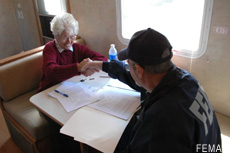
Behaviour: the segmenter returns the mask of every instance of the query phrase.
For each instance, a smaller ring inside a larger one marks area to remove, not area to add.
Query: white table
[[[40,111],[42,112],[49,117],[62,126],[68,121],[68,119],[77,111],[72,111],[68,113],[66,111],[60,103],[56,99],[49,96],[48,97],[48,93],[58,87],[58,85],[56,85],[35,95],[30,98],[31,103]],[[107,75],[107,73],[105,73],[101,71],[101,72],[95,74],[89,77],[84,77],[83,75],[77,76],[74,77],[67,80],[67,81],[78,82],[83,79],[84,81],[84,83],[97,86],[103,86],[108,82],[110,78],[106,77]]]
[[[48,93],[52,91],[60,85],[58,84],[31,97],[30,100],[31,102],[37,109],[45,114],[63,127],[60,132],[70,136],[73,136],[76,141],[90,145],[95,148],[104,152],[113,152],[123,132],[131,117],[127,120],[120,119],[118,118],[87,106],[67,113],[67,112],[57,99],[49,96]],[[110,79],[107,74],[101,71],[102,72],[96,73],[92,76],[88,77],[80,76],[76,76],[66,81],[79,82],[84,79],[84,83],[89,85],[102,87],[106,85]],[[135,98],[134,100],[139,104],[139,96],[131,96],[130,99]],[[95,139],[91,139],[91,136],[95,137],[93,136],[97,135]],[[88,125],[92,124],[93,128]],[[124,93],[120,93],[119,96],[120,96]],[[119,82],[115,84],[121,84]]]

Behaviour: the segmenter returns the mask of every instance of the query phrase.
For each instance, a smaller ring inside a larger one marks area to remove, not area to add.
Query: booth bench
[[[37,92],[42,73],[42,53],[44,46],[42,46],[37,48],[0,60],[0,103],[1,109],[11,136],[13,140],[20,148],[24,153],[51,153],[52,149],[50,139],[50,131],[48,123],[41,113],[30,103],[29,99]],[[77,42],[83,44],[85,43],[82,39],[78,39]]]

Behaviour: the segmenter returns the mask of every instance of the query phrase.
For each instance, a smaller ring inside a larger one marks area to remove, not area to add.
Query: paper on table
[[[125,128],[129,122],[129,120],[126,121],[100,111],[94,109],[89,107],[84,107],[76,111],[76,112],[65,124],[61,129],[60,132],[67,135],[74,137],[75,140],[89,145],[103,152],[108,153],[113,153],[123,132]]]
[[[56,90],[60,91],[60,92],[65,94],[69,96],[67,97],[66,97],[54,91],[49,92],[49,95],[55,98],[60,102],[67,112],[69,112],[87,105],[99,100],[100,98],[99,96],[95,95],[95,92],[99,90],[99,87],[90,86],[80,82],[76,83],[70,82],[63,82]]]
[[[89,145],[101,151],[107,153],[113,153],[125,128],[129,122],[133,113],[134,113],[140,102],[140,93],[128,90],[120,89],[119,90],[121,82],[113,80],[104,87],[97,92],[98,95],[103,95],[104,97],[99,101],[90,105],[92,107],[84,107],[78,110],[65,124],[61,129],[61,133],[71,136],[76,140]],[[126,117],[125,118],[129,120],[124,120],[114,116]],[[106,86],[109,84],[110,86],[116,85],[116,88]],[[129,112],[127,116],[126,111]]]
[[[115,88],[128,90],[135,91],[135,90],[131,88],[126,84],[123,83],[117,79],[110,79],[108,83],[106,85],[110,87],[114,87]]]
[[[120,89],[112,87],[105,86],[105,87],[101,89],[96,93],[103,95],[103,99],[102,99],[95,103],[90,104],[89,106],[96,109],[107,113],[113,115],[122,119],[128,120],[134,113],[139,105],[140,105],[140,93],[138,92],[133,91],[129,90]]]

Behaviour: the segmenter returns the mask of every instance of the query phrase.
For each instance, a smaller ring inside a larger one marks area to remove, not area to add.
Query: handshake
[[[96,72],[98,72],[103,69],[102,68],[103,61],[92,61],[91,59],[87,58],[85,59],[81,62],[78,65],[78,71],[82,73],[80,74],[82,74],[87,77],[88,76],[90,76]]]

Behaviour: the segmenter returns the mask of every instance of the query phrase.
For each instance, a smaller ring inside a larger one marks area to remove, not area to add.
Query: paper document
[[[117,79],[110,79],[108,83],[106,85],[110,87],[121,89],[130,90],[131,91],[135,91],[135,90],[131,88],[126,84],[123,83]]]
[[[96,109],[107,113],[113,115],[122,119],[127,120],[131,117],[136,110],[137,108],[140,104],[140,93],[138,92],[132,91],[130,90],[120,89],[112,87],[105,86],[104,88],[100,89],[97,93],[103,96],[104,97],[97,102],[91,104],[87,106],[89,106]]]
[[[80,109],[76,111],[74,115],[69,119],[61,129],[61,133],[71,136],[76,140],[91,146],[105,153],[113,153],[117,145],[122,134],[130,120],[132,116],[135,112],[140,103],[140,93],[130,89],[127,85],[124,89],[124,84],[118,81],[119,80],[110,79],[110,81],[102,88],[97,91],[96,95],[100,97],[98,101]]]
[[[69,119],[61,129],[60,132],[67,135],[74,137],[75,140],[84,143],[93,147],[99,150],[104,153],[113,153],[115,149],[124,130],[129,122],[129,120],[126,121],[100,111],[94,109],[89,107],[84,107],[78,110],[77,110],[75,114]]]
[[[95,94],[99,89],[101,87],[87,85],[81,82],[76,83],[72,82],[66,82],[68,81],[61,83],[61,85],[53,91],[49,92],[49,95],[55,98],[60,102],[67,112],[69,112],[82,107],[86,105],[90,104],[99,100],[100,100],[100,97]]]

